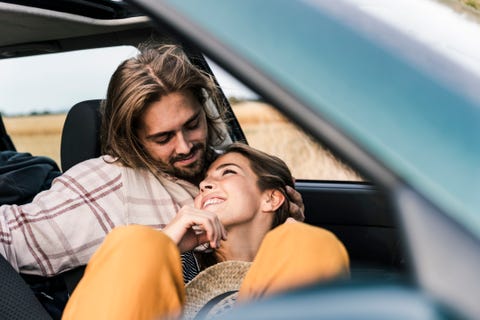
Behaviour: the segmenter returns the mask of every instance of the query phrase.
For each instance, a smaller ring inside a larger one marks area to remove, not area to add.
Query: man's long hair
[[[120,64],[112,76],[108,88],[106,99],[102,104],[101,110],[102,116],[101,135],[102,154],[108,154],[124,165],[133,168],[147,168],[155,174],[158,170],[156,163],[144,148],[137,133],[141,122],[141,117],[149,106],[163,97],[171,93],[183,91],[190,91],[203,107],[207,119],[208,135],[208,147],[215,147],[221,144],[226,137],[225,116],[225,108],[218,89],[212,77],[192,64],[180,46],[172,44],[157,45],[144,45],[139,48],[140,52],[137,56],[129,59]],[[217,112],[210,110],[206,105],[209,100],[217,107]]]

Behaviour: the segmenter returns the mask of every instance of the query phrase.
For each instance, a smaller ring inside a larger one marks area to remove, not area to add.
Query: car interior
[[[181,43],[193,63],[212,74],[205,56],[190,43],[173,37],[168,28],[152,24],[150,20],[122,2],[108,1],[70,1],[65,5],[52,1],[1,1],[0,6],[0,58],[3,59],[117,45],[137,45],[150,40]],[[402,241],[401,231],[393,213],[392,205],[385,193],[370,182],[323,181],[299,179],[295,185],[302,195],[305,206],[306,222],[331,230],[345,245],[350,255],[352,280],[408,281],[408,260]],[[99,108],[102,97],[77,102],[69,111],[63,128],[61,142],[61,170],[65,171],[77,163],[100,155],[99,129],[100,121]],[[53,279],[43,279],[37,276],[22,274],[23,278],[37,297],[43,304],[45,300],[35,288],[40,282],[48,280],[53,284],[64,280],[68,292],[72,292],[83,271],[83,267],[65,273]],[[228,125],[231,140],[248,142],[231,108]],[[16,149],[1,121],[0,123],[0,151]],[[4,302],[9,293],[1,289],[2,308],[8,308],[9,302]],[[38,314],[37,318],[42,318],[42,311],[33,311],[36,306],[30,307],[30,314]],[[50,316],[54,318],[59,315],[49,310]],[[19,289],[25,291],[27,287],[20,283]],[[3,283],[5,273],[0,270]],[[35,4],[40,8],[33,8]]]

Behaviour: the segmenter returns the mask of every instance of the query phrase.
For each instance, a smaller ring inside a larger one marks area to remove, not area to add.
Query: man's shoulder
[[[85,160],[73,166],[64,173],[64,175],[72,177],[76,177],[97,176],[109,177],[121,175],[123,167],[111,156],[99,156],[101,157]]]
[[[65,187],[70,190],[77,190],[74,192],[96,192],[108,190],[113,190],[117,191],[123,189],[124,182],[123,176],[122,167],[115,163],[104,157],[99,157],[83,161],[73,166],[55,179],[52,184],[52,190],[55,190],[65,192]]]
[[[97,158],[86,160],[77,164],[64,173],[64,176],[66,176],[80,182],[99,183],[104,183],[107,181],[116,180],[120,180],[124,186],[135,189],[136,188],[143,189],[143,187],[148,186],[155,189],[159,188],[163,189],[167,179],[156,176],[148,170],[144,168],[132,168],[124,165],[114,157],[106,155],[104,155]]]

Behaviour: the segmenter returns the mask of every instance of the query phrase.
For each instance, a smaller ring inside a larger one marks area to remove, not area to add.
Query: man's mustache
[[[182,161],[188,159],[194,155],[200,150],[202,149],[202,144],[197,144],[193,146],[188,154],[180,154],[176,156],[170,160],[170,163],[173,164],[178,161]]]

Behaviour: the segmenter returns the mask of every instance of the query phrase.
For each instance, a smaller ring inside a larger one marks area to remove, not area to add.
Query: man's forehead
[[[146,112],[143,119],[145,129],[151,134],[174,131],[181,129],[190,122],[195,121],[198,117],[203,115],[204,111],[200,103],[196,102],[174,105],[163,103],[151,104],[151,109]]]

